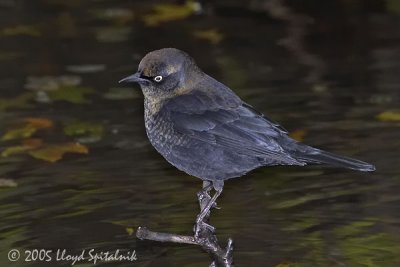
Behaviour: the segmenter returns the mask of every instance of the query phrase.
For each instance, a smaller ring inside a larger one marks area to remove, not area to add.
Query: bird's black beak
[[[140,77],[140,73],[138,72],[134,74],[124,78],[119,81],[119,83],[128,82],[135,82],[140,84],[141,83],[147,82],[147,80]]]

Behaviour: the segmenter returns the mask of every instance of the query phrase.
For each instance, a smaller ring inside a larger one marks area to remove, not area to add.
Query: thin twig
[[[136,232],[137,239],[138,238],[142,240],[146,239],[161,242],[171,242],[176,243],[189,244],[198,245],[198,244],[193,236],[186,236],[167,233],[154,232],[154,231],[149,230],[145,227],[139,227]]]

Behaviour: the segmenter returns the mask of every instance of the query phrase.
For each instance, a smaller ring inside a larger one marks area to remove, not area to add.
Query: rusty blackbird
[[[213,186],[216,192],[210,202],[198,217],[200,221],[210,209],[221,192],[225,180],[242,176],[253,169],[263,166],[288,165],[326,164],[361,171],[369,172],[375,170],[374,166],[362,161],[338,155],[305,145],[290,138],[286,130],[269,119],[239,98],[234,92],[225,85],[204,73],[187,53],[174,48],[165,48],[148,53],[141,61],[136,73],[119,81],[122,82],[135,82],[139,84],[144,95],[145,125],[148,138],[157,151],[172,165],[189,174],[209,182],[209,186]]]

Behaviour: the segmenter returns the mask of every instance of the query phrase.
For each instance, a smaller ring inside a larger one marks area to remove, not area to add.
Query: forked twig
[[[225,267],[233,267],[233,241],[229,237],[227,247],[224,249],[218,244],[218,240],[215,234],[215,228],[207,223],[209,222],[210,212],[208,212],[205,217],[194,225],[194,236],[188,236],[166,233],[155,232],[150,230],[145,227],[138,227],[136,234],[137,238],[161,242],[171,242],[175,243],[197,245],[202,247],[202,249],[209,253],[212,256],[213,260],[209,267],[214,267],[218,266]],[[198,199],[201,211],[205,208],[211,199],[209,192],[211,189],[210,184],[204,183],[203,190],[198,193]]]

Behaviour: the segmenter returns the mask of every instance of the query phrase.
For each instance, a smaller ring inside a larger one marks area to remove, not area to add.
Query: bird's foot
[[[209,203],[211,199],[211,196],[207,193],[209,192],[205,193],[202,191],[201,191],[197,193],[197,194],[199,201],[201,209],[207,205],[207,203]],[[211,208],[220,209],[220,208],[215,201],[211,206]]]
[[[197,195],[199,202],[199,203],[201,206],[205,206],[211,199],[211,196],[209,194],[210,191],[204,191],[202,190],[198,192]]]

